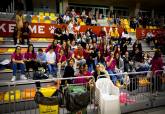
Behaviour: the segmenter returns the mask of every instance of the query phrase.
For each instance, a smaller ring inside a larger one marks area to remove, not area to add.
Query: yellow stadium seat
[[[157,29],[157,27],[155,26],[153,26],[153,29]]]
[[[55,21],[57,18],[55,14],[56,13],[50,13],[50,20],[51,20]]]
[[[16,100],[16,101],[20,100],[21,96],[21,94],[20,90],[15,90],[15,92],[13,91],[6,92],[4,96],[4,101],[6,101],[7,102]],[[14,98],[14,96],[15,96],[15,97]]]
[[[44,16],[44,12],[39,12],[40,17],[41,16]]]
[[[10,48],[6,51],[9,53],[12,53],[16,50],[14,48]]]
[[[4,41],[3,37],[0,37],[0,41]]]
[[[51,20],[45,20],[44,23],[51,24]]]
[[[49,12],[45,12],[45,16],[49,16]]]
[[[135,32],[135,30],[133,29],[131,29],[130,32]]]
[[[125,25],[125,28],[128,29],[131,27],[129,25]]]
[[[54,17],[55,15],[55,13],[50,13],[50,16]]]
[[[149,29],[153,29],[153,27],[151,26],[149,26]]]
[[[32,18],[32,23],[38,23],[39,19],[37,15],[33,15]]]
[[[40,15],[39,17],[40,23],[44,23],[44,16]]]

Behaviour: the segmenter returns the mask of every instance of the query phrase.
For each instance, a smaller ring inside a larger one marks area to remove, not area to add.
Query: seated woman
[[[24,60],[26,67],[27,72],[29,72],[30,67],[31,69],[32,67],[33,71],[37,71],[38,70],[37,63],[37,55],[35,51],[34,50],[33,44],[29,44],[28,47],[27,51],[24,55],[24,59],[26,60]]]
[[[59,52],[61,45],[57,43],[57,40],[55,38],[52,43],[48,45],[48,46],[45,51],[46,52],[48,52],[49,51],[52,46],[55,53],[59,53]]]
[[[61,49],[59,54],[57,54],[57,65],[58,69],[57,74],[60,75],[61,73],[61,67],[65,67],[66,65],[66,57],[64,53],[64,50]]]
[[[115,73],[116,61],[114,57],[114,53],[112,52],[111,51],[111,55],[106,58],[106,67],[107,65],[106,69],[108,72],[109,75],[110,73],[110,77],[113,83],[115,84],[117,80],[116,75],[114,75],[116,72]],[[111,76],[111,74],[112,74],[112,75]]]
[[[84,69],[83,65],[80,65],[79,67],[79,71],[76,75],[76,77],[83,77]],[[86,79],[82,78],[77,78],[79,79],[75,79],[74,82],[75,83],[86,83],[87,82]]]
[[[64,73],[63,78],[74,77],[74,73],[75,73],[73,66],[75,62],[76,61],[72,58],[68,60],[68,63],[64,70]],[[65,80],[67,81],[62,80],[62,85],[67,84],[67,83],[71,84],[74,82],[71,80]]]
[[[18,69],[22,70],[21,71],[21,74],[20,79],[24,80],[28,79],[25,77],[25,65],[23,59],[23,54],[21,52],[21,48],[22,47],[18,46],[15,48],[15,52],[11,55],[12,66],[13,74],[11,81],[15,81],[16,79],[16,74]]]
[[[99,63],[103,64],[104,66],[105,64],[105,58],[103,57],[103,53],[102,55],[100,51],[97,52],[97,57],[95,59],[95,65]]]
[[[53,47],[52,45],[49,49],[49,50],[46,54],[46,60],[48,68],[49,77],[51,78],[53,75],[56,75],[56,54],[53,49]]]

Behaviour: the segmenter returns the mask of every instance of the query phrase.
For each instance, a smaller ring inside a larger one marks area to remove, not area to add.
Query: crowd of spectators
[[[67,23],[65,24],[69,23],[70,20],[72,20],[74,24],[85,25],[91,25],[91,26],[95,25],[99,25],[101,24],[97,21],[99,20],[103,20],[105,19],[107,24],[111,26],[112,25],[114,24],[118,26],[123,26],[124,19],[127,19],[130,27],[136,29],[140,25],[144,28],[146,28],[146,26],[155,26],[159,27],[160,25],[160,18],[156,17],[157,18],[151,18],[151,16],[144,15],[140,15],[136,17],[126,17],[128,18],[118,15],[117,15],[114,13],[109,13],[109,15],[104,15],[97,10],[98,11],[88,10],[84,10],[81,12],[76,11],[73,9],[69,9],[64,13],[66,14],[59,15],[57,16],[56,23],[58,24]]]
[[[153,70],[153,71],[162,69],[163,65],[161,54],[159,50],[156,51],[154,57],[150,56],[150,53],[144,52],[140,40],[133,42],[130,40],[132,39],[126,30],[124,30],[121,36],[120,36],[116,27],[114,25],[108,32],[103,26],[99,34],[94,33],[90,27],[83,33],[76,32],[73,26],[73,20],[69,21],[69,22],[67,27],[59,28],[55,28],[54,38],[53,42],[47,47],[45,51],[39,48],[37,53],[35,47],[31,44],[28,45],[27,52],[24,54],[20,52],[21,47],[17,46],[14,53],[12,54],[13,72],[13,76],[12,81],[16,81],[16,71],[17,67],[21,66],[21,79],[26,79],[25,74],[25,68],[28,72],[29,68],[31,68],[37,72],[39,67],[43,66],[47,74],[51,77],[59,77],[82,76],[94,75],[97,80],[97,75],[105,75],[109,77],[115,85],[120,82],[120,84],[124,84],[124,75],[118,75],[119,73],[130,72],[135,72]],[[74,83],[84,82],[88,81],[88,79],[84,79],[82,80],[78,80]],[[132,50],[128,50],[128,46],[132,44],[133,43]],[[64,68],[64,74],[63,76],[60,69]],[[72,16],[76,14],[72,12]],[[69,83],[73,83],[70,80]]]

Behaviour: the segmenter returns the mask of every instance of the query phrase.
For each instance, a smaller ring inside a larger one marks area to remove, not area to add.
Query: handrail
[[[0,86],[15,85],[31,84],[35,84],[37,82],[46,83],[55,81],[60,80],[69,80],[74,79],[89,78],[93,78],[94,80],[94,76],[83,76],[79,77],[75,77],[61,78],[54,78],[42,80],[22,80],[13,82],[9,81],[3,82],[0,83]],[[140,72],[130,72],[126,73],[128,72],[122,73],[112,74],[108,74],[108,76],[117,75],[130,75],[143,74],[148,73],[153,71],[142,71]],[[165,70],[156,70],[158,71],[154,71],[156,72],[165,71]],[[104,75],[98,75],[101,76],[106,76]]]
[[[80,77],[75,77],[61,78],[54,78],[42,80],[22,80],[13,82],[9,81],[3,82],[0,83],[0,86],[4,86],[7,85],[5,86],[10,85],[16,85],[29,84],[35,84],[37,82],[46,83],[55,81],[60,80],[70,80],[75,79],[88,78],[95,78],[92,76],[82,76]]]

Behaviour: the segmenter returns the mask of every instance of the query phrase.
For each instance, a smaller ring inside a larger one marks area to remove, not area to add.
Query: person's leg
[[[25,75],[25,64],[19,64],[20,70],[21,70],[21,74],[20,79],[22,80],[26,80],[27,79]]]
[[[14,63],[12,64],[13,76],[16,76],[17,70],[17,63]]]
[[[31,44],[30,43],[30,38],[28,34],[26,38],[27,40],[27,45]]]
[[[25,64],[19,64],[21,72],[21,74],[25,75]]]
[[[57,63],[57,69],[58,67],[57,72],[57,74],[60,74],[61,72],[61,66],[62,64],[61,63]]]
[[[52,70],[51,64],[46,65],[48,66],[48,73],[51,74]]]
[[[112,80],[113,84],[117,84],[116,83],[117,80],[116,75],[114,75],[113,71],[109,70],[108,71],[109,75],[110,73],[110,79]],[[112,75],[111,76],[111,74],[112,74]]]
[[[121,85],[123,85],[124,80],[123,82],[123,76],[121,75],[116,75],[117,80],[119,80]]]
[[[54,64],[52,64],[52,74],[55,75],[57,74],[56,67],[58,67]]]
[[[25,36],[23,35],[22,34],[21,43],[22,44],[24,45],[25,43]]]
[[[26,70],[28,73],[29,71],[30,65],[29,61],[27,61],[25,62]]]

